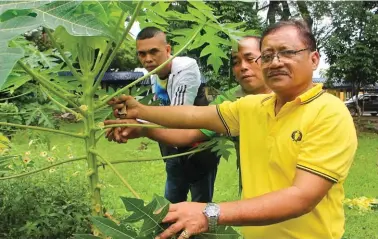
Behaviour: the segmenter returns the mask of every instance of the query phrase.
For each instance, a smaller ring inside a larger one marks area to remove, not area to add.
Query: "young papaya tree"
[[[201,1],[189,1],[187,9],[190,14],[181,13],[170,10],[169,6],[176,2],[110,1],[50,1],[22,0],[18,1],[0,1],[0,89],[11,91],[30,81],[34,81],[39,91],[64,112],[70,112],[83,121],[83,129],[79,132],[69,132],[46,127],[23,125],[0,121],[0,126],[9,126],[39,131],[46,131],[81,139],[85,152],[82,156],[63,160],[43,168],[15,175],[4,174],[0,180],[9,180],[31,175],[63,164],[86,159],[88,168],[86,173],[90,184],[92,216],[102,216],[103,208],[100,191],[101,187],[98,170],[99,166],[108,165],[136,198],[122,198],[127,210],[134,212],[127,222],[136,222],[144,220],[140,234],[123,225],[119,225],[101,217],[94,219],[95,226],[108,236],[115,238],[149,238],[163,228],[159,224],[166,213],[167,207],[158,196],[149,204],[145,205],[136,192],[114,167],[115,163],[131,162],[127,160],[113,162],[100,155],[97,149],[97,142],[107,128],[116,126],[103,126],[102,122],[112,111],[107,105],[107,101],[120,94],[139,94],[141,90],[135,90],[135,86],[159,70],[174,58],[170,59],[160,66],[132,83],[110,94],[100,88],[101,80],[121,46],[134,46],[135,40],[129,32],[135,21],[142,27],[153,25],[165,30],[170,22],[181,21],[190,22],[189,27],[169,32],[174,36],[172,40],[177,43],[174,48],[174,57],[190,50],[201,49],[201,57],[207,57],[207,63],[217,72],[222,65],[224,59],[228,59],[225,50],[230,48],[243,34],[249,34],[243,27],[243,23],[220,24],[210,7]],[[23,37],[23,33],[43,26],[44,32],[51,42],[53,49],[46,52],[40,52]],[[237,234],[229,228],[217,231],[229,236]],[[159,205],[162,209],[158,215],[153,212]],[[69,76],[62,77],[61,72],[71,71]],[[188,153],[195,153],[205,148],[201,147]],[[81,238],[90,238],[82,234]],[[218,35],[227,36],[222,38]]]

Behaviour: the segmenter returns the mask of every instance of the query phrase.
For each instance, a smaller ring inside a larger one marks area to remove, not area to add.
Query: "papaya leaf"
[[[109,219],[101,217],[92,217],[91,219],[94,225],[95,226],[105,235],[110,237],[113,239],[135,239],[137,238],[137,234],[136,232],[131,226],[127,225],[117,225],[116,223]]]
[[[21,74],[14,72],[12,72],[8,77],[7,79],[0,89],[1,92],[8,92],[11,94],[13,94],[16,89],[17,89],[32,79],[32,78],[30,75],[26,74]]]
[[[10,40],[16,36],[26,32],[30,30],[35,29],[41,25],[41,24],[40,20],[34,17],[26,16],[19,16],[21,17],[16,17],[9,20],[5,22],[1,22],[0,25],[0,41],[6,41]]]
[[[200,22],[201,23],[206,22],[207,18],[198,10],[189,6],[187,8],[188,12],[192,15],[192,21]]]
[[[1,1],[0,4],[0,14],[1,14],[8,10],[19,9],[29,9],[38,7],[52,2],[52,1],[43,0],[41,1],[31,0],[25,1],[25,0],[23,1]]]
[[[149,234],[158,229],[162,229],[160,225],[159,225],[168,212],[168,205],[164,206],[159,212],[155,211],[156,207],[157,209],[158,202],[155,198],[148,204],[144,207],[144,201],[139,199],[122,197],[121,198],[125,206],[127,211],[133,212],[134,213],[123,221],[130,223],[137,222],[143,220],[143,224],[140,230],[140,235],[144,236]]]
[[[82,36],[105,36],[113,38],[112,34],[108,26],[101,21],[97,19],[94,15],[88,14],[75,14],[75,10],[79,5],[81,1],[59,1],[46,5],[44,5],[33,10],[38,14],[37,17],[42,21],[44,26],[49,27],[47,28],[55,29],[59,26],[63,26],[71,35]]]
[[[24,50],[21,48],[8,48],[0,47],[0,89],[8,77],[18,60],[24,56]]]
[[[154,194],[154,200],[155,198],[157,202],[157,206],[155,210],[158,210],[168,205],[169,204],[171,203],[164,197],[160,196],[156,194]]]
[[[198,235],[198,238],[203,239],[237,239],[242,238],[232,227],[220,226],[218,226],[216,230],[216,232],[212,233],[207,232],[202,234]]]

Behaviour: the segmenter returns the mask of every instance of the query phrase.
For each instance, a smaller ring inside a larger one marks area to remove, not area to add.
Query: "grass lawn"
[[[356,157],[345,185],[346,198],[354,198],[364,196],[369,197],[378,198],[378,157],[377,152],[378,146],[378,135],[366,133],[362,133],[359,138],[359,145]],[[143,199],[148,200],[155,194],[163,195],[165,179],[165,166],[162,160],[150,162],[127,163],[117,164],[116,167],[135,190]],[[109,160],[156,158],[160,156],[157,144],[147,139],[130,140],[126,145],[121,145],[102,139],[99,142],[99,152]],[[351,209],[345,208],[347,218],[346,231],[344,237],[346,239],[378,239],[378,211],[368,212],[361,212],[355,209]],[[222,159],[218,172],[214,197],[214,201],[219,202],[238,199],[238,180],[235,161],[235,156],[233,153],[228,162]],[[102,192],[104,203],[106,207],[122,214],[124,212],[124,208],[119,196],[128,196],[132,197],[132,195],[116,176],[110,168],[106,167],[106,169],[100,168],[102,182],[105,186]],[[69,154],[76,156],[83,154],[83,147],[80,140],[66,137],[55,134],[47,133],[52,145],[58,145],[59,154],[62,156]],[[27,150],[28,142],[23,133],[16,135],[13,141],[19,148]],[[71,173],[76,168],[82,171],[85,167],[84,162],[77,164],[67,164],[59,168],[69,168]],[[70,124],[63,127],[67,130],[74,131],[81,126],[78,124]],[[85,177],[85,173],[83,171],[80,176]]]

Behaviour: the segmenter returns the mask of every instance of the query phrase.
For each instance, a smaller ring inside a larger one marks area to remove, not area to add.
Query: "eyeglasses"
[[[260,58],[262,64],[270,64],[276,56],[279,62],[281,58],[282,59],[290,59],[294,57],[297,53],[309,50],[309,48],[303,48],[305,49],[295,50],[285,50],[274,53],[269,53],[261,54],[261,56],[256,59],[256,63]]]

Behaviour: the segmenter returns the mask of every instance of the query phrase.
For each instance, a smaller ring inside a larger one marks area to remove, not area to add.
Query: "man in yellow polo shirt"
[[[273,90],[274,94],[266,95],[247,96],[235,102],[226,102],[217,106],[199,107],[188,106],[168,107],[149,107],[140,104],[131,97],[125,97],[128,110],[127,118],[140,118],[172,128],[205,128],[221,133],[240,136],[241,165],[243,188],[241,201],[207,204],[185,202],[171,205],[164,222],[173,223],[170,227],[157,237],[163,239],[168,238],[182,230],[179,239],[183,239],[202,232],[215,230],[217,224],[225,225],[244,226],[242,230],[246,239],[275,239],[288,238],[293,239],[339,239],[343,236],[345,219],[342,202],[344,197],[343,185],[353,160],[357,145],[357,139],[353,121],[345,105],[337,98],[323,91],[321,85],[313,85],[312,80],[312,73],[318,66],[319,58],[314,37],[303,21],[284,21],[269,27],[263,34],[261,44],[261,55],[259,59],[266,84]]]

